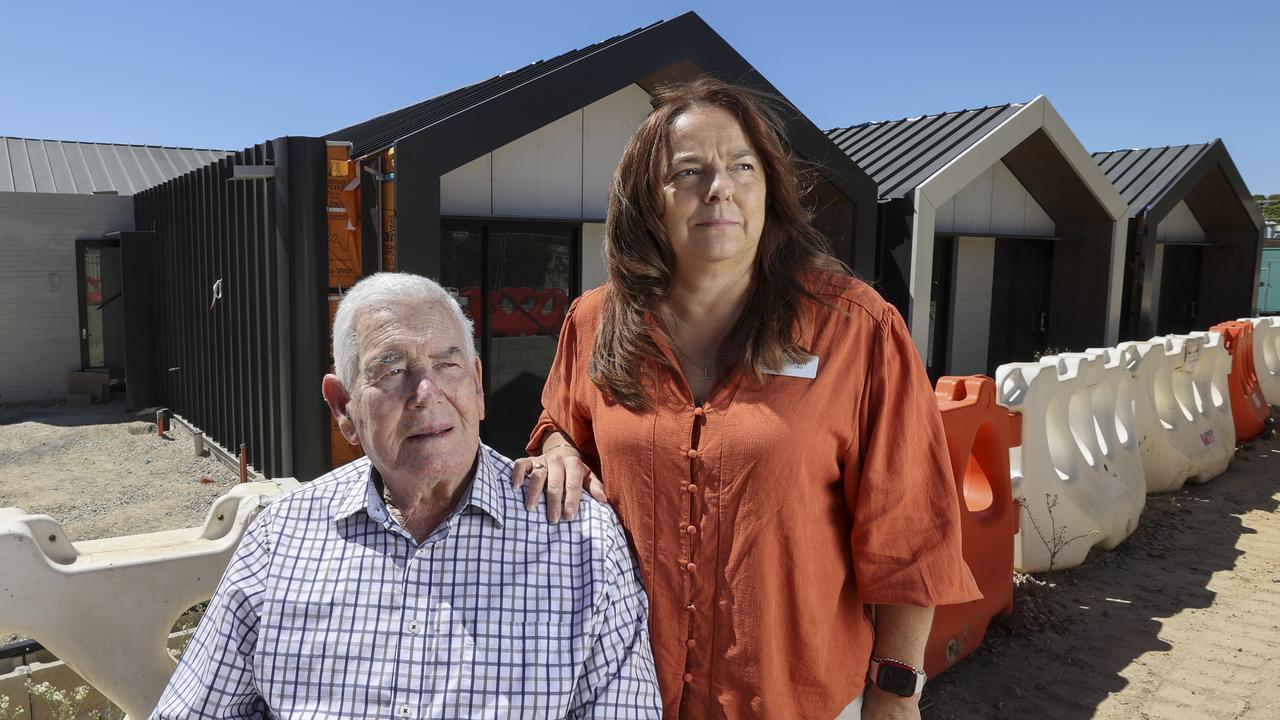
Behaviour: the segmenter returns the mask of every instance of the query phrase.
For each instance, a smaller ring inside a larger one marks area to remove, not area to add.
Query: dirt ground
[[[1280,438],[1272,430],[1239,449],[1228,471],[1210,482],[1167,495],[1150,496],[1138,530],[1113,551],[1093,551],[1083,567],[1019,579],[1013,616],[997,620],[982,648],[930,682],[923,697],[924,720],[1032,718],[1051,720],[1198,720],[1203,719],[1274,720],[1280,717],[1280,500]]]
[[[30,513],[47,514],[61,522],[71,540],[77,541],[201,525],[210,503],[238,481],[238,475],[213,457],[195,457],[189,435],[175,428],[164,440],[155,434],[154,413],[127,413],[123,396],[106,403],[87,406],[14,406],[0,409],[0,507],[16,506]]]

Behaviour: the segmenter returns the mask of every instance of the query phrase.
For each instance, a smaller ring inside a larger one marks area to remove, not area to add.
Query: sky
[[[321,135],[475,81],[694,10],[821,129],[1025,100],[1045,94],[1089,151],[1195,143],[1222,137],[1252,193],[1280,194],[1280,2],[1269,0],[1004,2],[866,1],[680,2],[354,2],[76,2],[0,0],[0,43],[8,65],[0,105],[0,136],[181,146],[235,150],[282,135]]]

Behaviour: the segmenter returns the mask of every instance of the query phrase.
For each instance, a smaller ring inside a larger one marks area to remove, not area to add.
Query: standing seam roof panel
[[[1022,102],[898,120],[872,123],[827,131],[828,135],[846,154],[875,180],[881,198],[900,197],[918,186],[1025,106]]]
[[[26,146],[22,140],[8,139],[7,143],[12,169],[12,175],[15,192],[36,192],[36,187]]]
[[[70,166],[65,154],[65,149],[62,143],[49,143],[45,149],[53,177],[55,192],[64,193],[76,193],[76,183],[71,173]]]
[[[94,183],[88,169],[81,143],[64,143],[64,150],[72,176],[75,182],[76,192],[83,194],[93,193]]]
[[[1093,153],[1092,156],[1128,204],[1130,216],[1140,213],[1150,205],[1190,166],[1205,152],[1209,144],[1200,144],[1140,149],[1130,149]]]
[[[29,159],[36,192],[49,193],[57,192],[51,166],[43,144],[40,140],[27,140],[25,142]]]
[[[78,194],[113,191],[121,195],[130,195],[216,161],[227,154],[217,150],[130,145],[85,143],[23,138],[0,137],[0,191]]]
[[[7,142],[0,142],[0,191],[7,191],[11,192],[15,190]]]

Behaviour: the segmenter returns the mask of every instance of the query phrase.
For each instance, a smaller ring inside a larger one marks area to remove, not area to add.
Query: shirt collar
[[[460,507],[474,507],[490,516],[502,527],[505,520],[501,491],[502,473],[487,446],[481,444],[478,451],[478,466],[466,496]],[[374,476],[374,467],[367,457],[362,459],[364,466],[360,472],[360,481],[347,484],[338,499],[334,514],[334,521],[342,521],[363,509],[374,521],[385,524],[388,518],[386,507],[378,491]]]

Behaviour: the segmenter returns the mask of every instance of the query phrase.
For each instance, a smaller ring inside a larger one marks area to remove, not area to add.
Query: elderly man
[[[550,525],[543,510],[526,510],[521,492],[508,484],[512,463],[478,441],[485,409],[470,322],[440,285],[420,276],[382,273],[360,281],[342,300],[333,326],[336,375],[325,376],[322,391],[346,440],[365,449],[366,457],[335,470],[267,507],[249,528],[153,716],[158,718],[325,717],[533,718],[658,718],[661,708],[647,628],[647,603],[625,538],[610,508],[587,499],[575,520]]]

